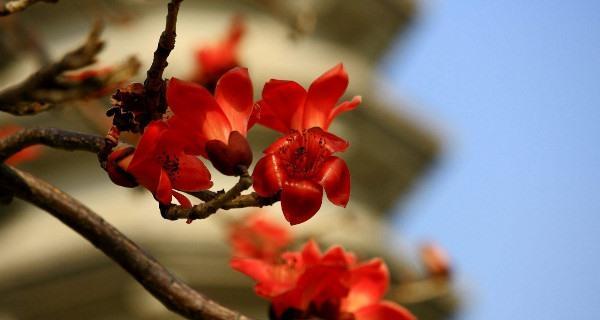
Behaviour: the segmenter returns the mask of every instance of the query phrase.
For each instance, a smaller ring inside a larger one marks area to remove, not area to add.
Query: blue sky
[[[421,18],[407,40],[396,46],[382,65],[381,71],[396,87],[399,95],[413,102],[420,114],[443,124],[447,149],[439,166],[420,186],[407,202],[397,207],[407,215],[395,222],[411,240],[436,239],[450,251],[461,278],[468,280],[473,303],[459,319],[597,319],[600,309],[600,1],[516,0],[494,1],[469,0],[455,1],[431,0],[424,4]]]

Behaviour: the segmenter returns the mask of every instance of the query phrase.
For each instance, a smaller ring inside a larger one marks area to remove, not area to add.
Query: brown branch
[[[58,2],[58,0],[12,0],[5,3],[4,5],[0,6],[0,16],[6,16],[22,11],[26,9],[30,6],[34,4],[39,2],[54,3]]]
[[[50,109],[52,103],[63,102],[75,98],[71,95],[65,96],[58,94],[48,94],[52,89],[56,89],[57,78],[65,71],[74,70],[90,65],[95,62],[97,53],[101,50],[104,44],[100,39],[100,35],[102,30],[102,24],[97,22],[93,27],[84,44],[72,51],[64,55],[61,59],[54,63],[43,67],[22,82],[1,92],[0,93],[0,111],[4,111],[16,115],[22,115],[33,114]]]
[[[168,5],[168,12],[166,18],[165,28],[161,35],[156,49],[154,53],[152,64],[147,71],[147,76],[144,85],[146,97],[146,105],[150,113],[152,119],[160,119],[166,110],[165,91],[165,82],[163,78],[163,73],[168,64],[167,59],[170,53],[175,48],[176,29],[177,17],[180,5],[183,0],[171,0]]]
[[[48,212],[85,238],[129,273],[147,290],[164,305],[170,310],[190,319],[219,320],[251,320],[237,312],[230,310],[207,298],[176,278],[156,260],[114,227],[98,215],[67,194],[53,186],[31,175],[5,165],[0,165],[0,193],[12,192],[18,197],[35,205]]]
[[[246,195],[240,195],[227,201],[222,203],[215,209],[214,206],[207,205],[210,201],[206,203],[197,205],[191,208],[186,208],[176,205],[172,205],[160,211],[165,219],[173,220],[182,219],[192,220],[199,219],[203,219],[208,217],[215,213],[220,209],[226,210],[251,207],[259,207],[259,208],[272,205],[280,200],[279,193],[271,197],[264,197],[260,196],[254,192]]]
[[[23,129],[11,135],[0,140],[0,163],[19,151],[29,146],[40,144],[65,150],[79,150],[88,151],[96,153],[100,151],[104,146],[105,142],[105,138],[100,136],[63,130],[54,128],[31,128],[29,129]]]
[[[191,208],[183,208],[179,206],[172,206],[161,207],[161,214],[165,219],[174,220],[181,218],[184,213],[187,213],[186,219],[190,222],[196,219],[204,219],[215,213],[228,202],[240,196],[241,193],[252,186],[252,179],[245,168],[240,176],[239,180],[231,189],[226,192],[216,193],[214,197],[204,203],[195,206]]]

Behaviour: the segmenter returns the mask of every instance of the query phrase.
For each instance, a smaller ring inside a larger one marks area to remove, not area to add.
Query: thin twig
[[[165,219],[175,220],[180,218],[183,212],[187,211],[187,221],[190,222],[197,219],[204,219],[215,213],[228,202],[240,196],[241,193],[252,186],[252,179],[245,168],[238,181],[229,191],[222,193],[217,193],[215,197],[204,203],[195,206],[186,210],[184,208],[177,206],[168,206],[164,208],[161,208],[161,213]]]
[[[98,215],[72,197],[55,187],[31,175],[5,165],[0,165],[0,194],[8,192],[45,210],[78,233],[126,270],[130,274],[156,298],[170,310],[189,319],[220,320],[251,320],[244,316],[235,311],[230,310],[207,298],[173,276],[166,268],[118,230]]]
[[[218,209],[228,210],[232,209],[252,207],[259,207],[259,208],[272,205],[280,200],[279,194],[272,197],[262,197],[254,192],[246,195],[240,195],[225,202],[221,203],[217,209],[212,206],[207,206],[206,203],[197,205],[191,208],[186,208],[176,205],[171,205],[161,212],[164,218],[170,220],[185,219],[190,220],[206,218],[217,212]]]
[[[28,129],[23,129],[11,135],[0,140],[0,163],[21,150],[29,146],[40,144],[65,150],[79,150],[88,151],[96,153],[100,151],[103,147],[105,142],[105,138],[101,136],[70,131],[53,128],[30,128]]]
[[[168,64],[167,59],[171,51],[175,48],[176,29],[177,17],[180,5],[183,0],[171,0],[168,5],[168,12],[166,18],[165,28],[161,35],[156,49],[154,55],[152,63],[147,72],[147,76],[144,85],[145,90],[147,107],[153,119],[160,119],[166,110],[165,91],[165,82],[163,78],[163,73]]]
[[[61,59],[54,63],[43,67],[22,82],[1,92],[0,93],[0,111],[4,111],[16,115],[22,115],[33,114],[50,109],[52,103],[63,102],[73,98],[72,94],[66,97],[59,94],[48,94],[56,85],[57,79],[62,73],[66,71],[79,69],[92,64],[96,61],[96,56],[102,48],[104,44],[100,39],[100,35],[102,30],[102,23],[95,23],[84,44],[72,51],[64,55]]]
[[[26,9],[30,6],[34,4],[39,2],[54,3],[58,2],[58,0],[11,0],[0,6],[0,16],[6,16],[22,11]]]

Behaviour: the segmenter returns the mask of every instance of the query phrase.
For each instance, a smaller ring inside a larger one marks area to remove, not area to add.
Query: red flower
[[[173,129],[169,124],[163,121],[158,120],[150,123],[146,128],[134,153],[125,157],[119,157],[125,152],[120,149],[114,152],[109,159],[109,164],[114,160],[121,168],[134,177],[137,182],[151,191],[156,199],[162,204],[170,204],[173,195],[183,206],[190,207],[191,203],[185,196],[173,190],[174,189],[185,191],[196,191],[208,189],[212,186],[210,172],[198,158],[185,152],[186,147],[185,141],[178,131]]]
[[[199,154],[209,159],[218,170],[227,175],[239,175],[241,167],[247,168],[252,163],[252,153],[246,138],[250,118],[253,111],[253,88],[246,68],[235,68],[225,73],[217,82],[214,98],[207,89],[197,84],[173,78],[169,81],[167,88],[167,102],[175,115],[169,119],[169,123],[185,132],[182,136],[189,141],[187,151],[193,154]]]
[[[253,175],[255,191],[262,196],[272,196],[281,191],[281,202],[284,215],[292,225],[304,222],[313,216],[320,209],[324,188],[329,200],[334,204],[345,207],[349,200],[350,190],[350,175],[346,162],[332,154],[343,151],[349,146],[346,141],[326,131],[334,118],[341,113],[355,108],[361,101],[360,96],[335,106],[348,85],[348,76],[341,64],[321,75],[311,85],[308,92],[294,81],[271,80],[264,87],[261,101],[259,101],[260,111],[252,120],[288,135],[279,139],[264,151],[265,156],[257,162]]]
[[[196,58],[198,66],[198,70],[192,80],[208,88],[212,91],[217,80],[227,71],[235,67],[239,66],[237,54],[238,46],[245,30],[245,26],[241,17],[237,16],[232,19],[228,35],[221,41],[211,46],[205,46],[199,49],[196,54]]]
[[[16,153],[4,161],[6,164],[11,165],[18,165],[18,164],[31,161],[39,157],[41,153],[41,146],[30,146]],[[7,125],[0,128],[0,138],[6,137],[22,129],[21,127],[14,125]]]
[[[288,252],[283,254],[279,263],[274,264],[263,260],[236,258],[232,259],[231,264],[233,268],[248,275],[258,282],[254,288],[257,294],[271,301],[272,309],[272,319],[306,319],[313,317],[329,320],[399,320],[416,319],[407,310],[393,303],[381,300],[388,288],[389,274],[385,264],[379,259],[359,263],[354,255],[345,251],[340,247],[333,247],[323,255],[316,244],[311,241],[304,246],[301,252]]]
[[[288,228],[272,221],[264,213],[256,212],[247,217],[242,221],[234,224],[229,235],[235,257],[246,258],[254,258],[274,262],[284,248],[288,246],[292,241],[292,237]]]

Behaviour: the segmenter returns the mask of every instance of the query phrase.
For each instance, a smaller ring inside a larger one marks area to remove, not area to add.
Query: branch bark
[[[147,106],[152,115],[152,119],[160,119],[166,110],[165,91],[165,82],[163,78],[163,73],[168,64],[167,59],[171,51],[175,48],[176,29],[177,17],[180,5],[183,0],[171,0],[168,5],[168,12],[166,18],[165,28],[161,35],[156,49],[154,53],[152,64],[147,71],[147,76],[144,84]]]
[[[56,90],[53,90],[59,76],[66,71],[79,69],[92,64],[96,61],[96,56],[105,44],[100,40],[100,36],[103,25],[98,21],[93,27],[84,44],[72,51],[64,55],[60,60],[47,66],[43,67],[22,82],[1,92],[0,93],[0,111],[4,111],[16,115],[25,115],[38,113],[49,109],[52,103],[61,102],[66,100],[73,99],[72,95],[65,97],[59,94],[54,94]]]
[[[97,153],[105,146],[105,138],[97,135],[81,133],[53,128],[31,128],[27,129],[23,129],[7,137],[0,140],[0,164],[14,154],[25,148],[36,144],[40,144],[65,150],[82,150]]]
[[[118,264],[130,274],[156,298],[170,310],[189,319],[218,320],[249,320],[251,319],[227,308],[207,298],[179,280],[157,261],[127,237],[98,215],[67,194],[53,186],[29,174],[5,165],[0,165],[0,189],[1,193],[11,192],[18,197],[35,205],[48,212],[82,236]]]
[[[42,2],[51,3],[55,3],[59,0],[11,0],[0,6],[0,16],[6,16],[22,11],[26,9],[30,6],[36,3]]]

